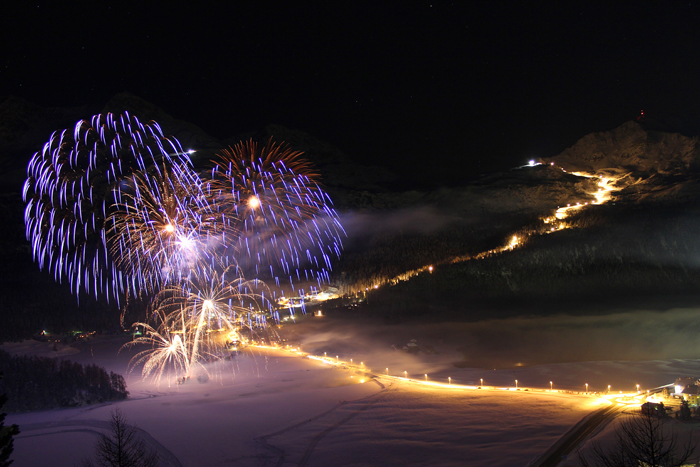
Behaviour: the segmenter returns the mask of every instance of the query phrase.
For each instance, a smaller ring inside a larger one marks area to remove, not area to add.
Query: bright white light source
[[[535,165],[535,161],[534,160],[530,160],[529,163],[530,166],[534,166]]]
[[[188,249],[188,250],[193,248],[194,246],[194,241],[191,239],[184,236],[180,238],[180,246],[183,248]]]
[[[260,202],[258,198],[255,196],[251,196],[248,201],[248,206],[253,209],[257,208],[260,206]]]

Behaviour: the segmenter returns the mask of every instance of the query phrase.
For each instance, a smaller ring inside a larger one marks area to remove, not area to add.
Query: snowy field
[[[452,363],[462,360],[456,342],[450,341],[446,326],[463,337],[465,330],[454,324],[429,326],[404,325],[382,326],[359,323],[338,328],[339,322],[313,318],[282,328],[282,335],[301,343],[304,351],[350,363],[360,368],[340,367],[279,350],[250,349],[231,360],[208,365],[209,381],[199,382],[194,377],[182,385],[141,381],[138,372],[126,375],[129,352],[116,353],[125,337],[100,337],[53,351],[50,344],[30,342],[2,346],[10,352],[62,356],[81,363],[95,363],[126,376],[130,397],[124,402],[10,415],[5,422],[18,424],[22,433],[16,438],[13,458],[17,467],[39,465],[72,466],[93,452],[94,444],[114,408],[119,407],[130,423],[137,425],[150,445],[159,450],[165,466],[221,466],[442,465],[498,466],[527,465],[585,416],[607,403],[595,396],[582,394],[586,382],[593,391],[608,387],[628,391],[638,384],[647,389],[675,381],[675,377],[700,374],[700,363],[693,360],[621,361],[560,363],[491,369],[457,368]],[[392,343],[400,346],[415,337],[418,345],[434,352],[413,354],[390,348]],[[421,381],[452,383],[453,387],[432,387],[395,378],[404,376]],[[483,377],[485,389],[458,389],[453,386],[479,384]],[[361,371],[362,367],[378,375],[389,373],[374,380]]]

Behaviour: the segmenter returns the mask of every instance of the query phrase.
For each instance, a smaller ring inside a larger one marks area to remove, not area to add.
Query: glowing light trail
[[[553,226],[542,233],[551,233],[572,227],[564,221],[572,211],[582,209],[590,205],[601,205],[611,200],[614,192],[623,189],[614,184],[626,176],[614,177],[610,175],[603,175],[581,172],[569,172],[573,175],[597,180],[597,191],[587,194],[595,199],[592,203],[579,202],[558,208],[552,215],[542,219],[543,223]],[[456,256],[440,262],[436,265],[457,263],[486,257],[511,251],[523,245],[525,241],[523,234],[511,235],[509,243],[500,247],[473,255]],[[435,265],[430,265],[404,272],[392,278],[378,279],[372,288],[376,289],[384,284],[394,285],[400,282],[409,280],[414,277],[425,272],[433,272]],[[347,292],[357,294],[369,292],[370,288],[355,287]],[[543,164],[532,162],[520,168],[526,168]]]
[[[451,391],[458,390],[480,390],[500,391],[510,393],[560,393],[585,398],[585,404],[595,406],[615,403],[628,406],[639,406],[647,400],[654,400],[654,395],[639,394],[638,390],[617,394],[601,394],[588,392],[588,383],[585,391],[554,390],[550,381],[550,388],[522,387],[524,386],[512,387],[483,386],[483,378],[480,385],[458,384],[449,376],[446,382],[442,382],[429,379],[424,375],[426,379],[419,379],[409,378],[406,371],[402,372],[405,376],[388,375],[386,371],[374,374],[371,369],[362,364],[358,365],[348,362],[326,356],[317,356],[303,352],[300,348],[293,346],[282,347],[251,344],[251,347],[278,351],[289,353],[332,366],[354,370],[363,374],[365,378],[394,381],[417,386]],[[366,381],[362,378],[361,382]]]

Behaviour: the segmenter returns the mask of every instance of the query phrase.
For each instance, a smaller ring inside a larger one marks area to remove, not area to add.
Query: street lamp
[[[588,383],[585,383],[586,389],[586,393],[588,393]]]
[[[553,391],[553,383],[554,382],[550,381],[550,392]]]
[[[390,369],[386,368],[387,377],[389,374],[389,370]]]
[[[608,391],[609,393],[611,389],[611,385],[608,385]]]
[[[481,385],[483,388],[483,378],[480,378]]]
[[[407,371],[404,371],[405,377],[407,380]]]
[[[516,389],[518,389],[518,381],[516,378],[515,383]]]
[[[425,379],[427,383],[428,377],[428,376],[429,375],[425,374]]]
[[[638,394],[640,393],[639,387],[641,386],[638,384],[636,385]]]
[[[448,377],[448,384],[451,384],[451,377]]]

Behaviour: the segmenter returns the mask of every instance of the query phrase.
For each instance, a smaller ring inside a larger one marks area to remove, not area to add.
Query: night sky
[[[384,165],[411,179],[420,177],[440,183],[456,183],[484,172],[512,167],[534,157],[555,155],[589,132],[609,129],[636,117],[643,108],[648,116],[688,134],[697,134],[700,127],[700,7],[694,2],[601,2],[564,2],[556,8],[544,7],[541,2],[421,2],[293,2],[275,3],[231,1],[223,10],[205,2],[189,2],[188,6],[130,6],[128,2],[38,2],[17,2],[4,8],[0,31],[3,46],[0,73],[0,95],[16,95],[43,106],[76,106],[90,103],[98,111],[112,95],[126,90],[156,104],[177,118],[190,121],[216,137],[227,138],[275,123],[304,131],[330,143],[358,162]]]

